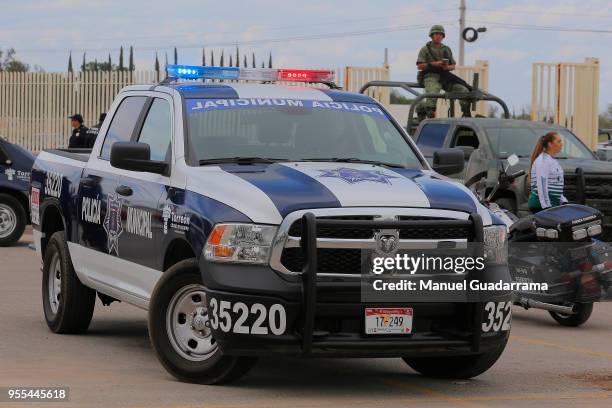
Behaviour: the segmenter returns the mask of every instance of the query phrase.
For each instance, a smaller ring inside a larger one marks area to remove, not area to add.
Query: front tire
[[[585,323],[590,317],[592,313],[593,309],[593,303],[578,303],[574,306],[575,314],[568,315],[550,311],[549,313],[560,325],[568,327],[577,327]]]
[[[92,318],[95,305],[96,292],[82,284],[78,278],[72,264],[65,238],[64,231],[53,233],[45,251],[43,267],[42,288],[43,306],[45,318],[48,326],[54,333],[63,334],[75,334],[85,332],[88,328]]]
[[[194,383],[209,384],[227,383],[237,379],[246,373],[256,363],[256,358],[231,356],[224,355],[212,335],[206,324],[208,319],[205,295],[197,262],[190,258],[175,265],[166,271],[156,286],[150,302],[148,324],[151,342],[158,358],[168,372],[181,381]]]
[[[425,376],[434,378],[455,379],[467,379],[478,376],[486,371],[494,365],[501,355],[508,341],[506,340],[497,347],[483,354],[462,356],[439,357],[403,358],[404,361],[414,370]]]
[[[11,195],[0,193],[0,246],[8,246],[13,244],[18,241],[24,232],[27,221],[26,211],[18,200]]]

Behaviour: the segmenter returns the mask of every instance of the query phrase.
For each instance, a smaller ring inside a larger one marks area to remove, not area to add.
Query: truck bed
[[[75,160],[86,162],[88,161],[91,153],[91,149],[71,148],[73,149],[63,148],[58,149],[45,149],[46,152],[64,157]]]

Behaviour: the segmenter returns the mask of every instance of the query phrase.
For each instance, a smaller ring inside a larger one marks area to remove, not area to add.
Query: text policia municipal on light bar
[[[168,76],[173,78],[190,79],[208,79],[231,80],[275,81],[332,83],[335,76],[334,71],[328,70],[310,70],[261,68],[263,69],[250,68],[203,66],[175,65],[168,65],[167,70]]]

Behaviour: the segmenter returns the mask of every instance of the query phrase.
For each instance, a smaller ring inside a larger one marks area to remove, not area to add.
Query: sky
[[[68,54],[72,51],[74,67],[79,66],[85,51],[89,60],[107,61],[109,52],[114,62],[118,61],[119,46],[134,46],[136,69],[153,69],[156,50],[162,63],[166,52],[171,60],[174,46],[178,48],[179,64],[200,64],[203,46],[208,56],[213,49],[217,63],[221,52],[234,55],[236,43],[240,45],[240,55],[256,53],[258,66],[272,52],[275,67],[300,68],[334,68],[346,66],[381,66],[387,47],[392,79],[413,81],[416,75],[415,61],[419,49],[428,39],[427,35],[430,24],[443,24],[447,30],[446,44],[450,46],[458,60],[459,0],[418,1],[410,0],[372,0],[295,1],[283,0],[222,1],[182,0],[163,1],[151,0],[60,0],[54,1],[0,0],[0,49],[15,48],[19,59],[48,71],[63,71],[67,69]],[[488,60],[490,68],[489,91],[501,97],[517,111],[531,103],[532,62],[583,62],[586,57],[600,58],[599,111],[605,110],[612,97],[606,90],[612,90],[612,13],[609,0],[513,0],[466,0],[466,26],[488,28],[475,42],[466,44],[466,64],[471,64],[476,60]],[[520,29],[510,29],[507,25],[519,25]],[[580,30],[602,30],[599,34]],[[558,31],[559,27],[579,31]],[[554,28],[535,30],[533,26]]]

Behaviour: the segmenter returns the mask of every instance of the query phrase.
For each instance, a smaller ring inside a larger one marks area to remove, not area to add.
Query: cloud
[[[498,62],[517,63],[526,59],[532,55],[529,52],[522,50],[502,48],[478,48],[478,49],[470,51],[468,55],[466,52],[466,64],[473,64],[475,60],[486,60],[490,62]]]
[[[417,53],[410,51],[401,51],[396,53],[395,53],[390,56],[390,66],[391,72],[394,78],[403,78],[401,80],[416,81],[416,76],[417,72],[416,65],[416,61]]]
[[[440,23],[446,24],[447,36],[445,41],[458,57],[458,1],[429,3],[418,0],[387,0],[383,2],[360,0],[313,0],[303,3],[289,3],[285,0],[256,0],[223,4],[210,0],[194,1],[174,0],[170,3],[153,0],[75,0],[33,1],[23,0],[3,3],[0,18],[0,36],[3,48],[16,47],[19,57],[29,63],[42,65],[47,71],[65,70],[69,49],[75,50],[72,58],[80,61],[82,48],[88,48],[87,57],[105,59],[110,51],[116,62],[119,46],[134,45],[137,68],[149,68],[153,65],[155,49],[159,50],[162,64],[165,50],[172,56],[173,46],[194,46],[194,48],[179,48],[180,62],[195,64],[201,62],[201,47],[206,46],[207,58],[213,49],[218,63],[221,47],[210,47],[213,43],[256,40],[375,29],[383,33],[318,40],[255,44],[240,47],[240,54],[256,53],[258,65],[272,52],[275,66],[300,67],[381,66],[384,48],[388,48],[393,79],[413,81],[416,75],[415,60],[419,49],[426,42],[429,24]],[[475,43],[466,44],[466,59],[468,63],[478,59],[488,60],[490,67],[490,89],[515,106],[529,104],[532,62],[582,61],[590,55],[601,59],[601,79],[600,106],[612,100],[603,90],[612,83],[612,59],[609,35],[513,30],[502,28],[499,23],[607,29],[609,0],[516,0],[512,2],[497,0],[469,0],[467,12],[468,25],[488,27]],[[423,27],[400,31],[383,32],[393,27],[423,25]],[[234,45],[224,47],[226,55],[235,53]]]

